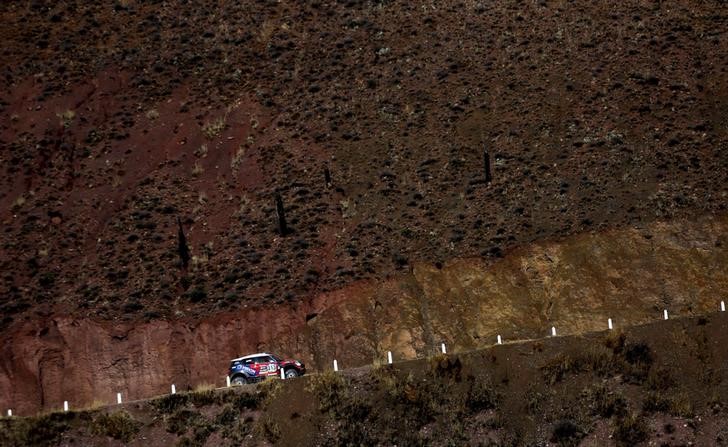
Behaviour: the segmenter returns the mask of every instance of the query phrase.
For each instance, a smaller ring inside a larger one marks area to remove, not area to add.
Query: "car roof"
[[[244,360],[246,359],[263,356],[272,356],[272,354],[268,353],[255,353],[257,354],[252,354],[233,359],[232,358],[231,362]]]

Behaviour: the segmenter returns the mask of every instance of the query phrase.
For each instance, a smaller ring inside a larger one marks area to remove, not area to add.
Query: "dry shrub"
[[[593,414],[608,418],[614,415],[625,416],[627,408],[627,403],[623,396],[617,393],[611,392],[604,385],[600,384],[583,391],[582,396],[586,401],[592,413]]]
[[[182,435],[186,433],[188,429],[194,426],[202,419],[202,415],[199,413],[186,408],[182,408],[171,415],[165,418],[167,425],[166,431],[178,435]]]
[[[257,385],[257,387],[259,398],[263,401],[263,405],[267,405],[274,400],[279,393],[282,388],[282,384],[281,380],[268,378]]]
[[[207,122],[202,126],[202,131],[206,138],[213,139],[221,135],[226,126],[226,121],[225,117],[219,117]]]
[[[586,435],[585,431],[574,422],[570,420],[563,420],[555,423],[550,441],[559,445],[560,446],[574,446],[578,445],[582,438]]]
[[[608,348],[612,350],[614,354],[620,354],[625,346],[626,340],[626,335],[621,331],[623,330],[618,329],[609,332],[604,341],[604,345]]]
[[[113,413],[102,413],[95,418],[91,425],[92,432],[97,434],[109,436],[120,441],[128,443],[139,430],[141,423],[134,420],[128,412],[121,410]]]
[[[330,370],[323,373],[311,376],[305,390],[309,392],[317,399],[319,410],[324,413],[334,410],[342,401],[346,395],[346,381],[341,374]]]
[[[271,443],[275,443],[279,440],[281,435],[281,431],[278,423],[273,420],[270,416],[262,416],[258,421],[255,427],[255,431],[257,435],[265,439]]]
[[[71,411],[62,413],[51,413],[35,417],[23,418],[7,418],[7,426],[0,425],[0,445],[37,446],[51,446],[58,445],[62,435],[72,427],[72,423],[78,419],[85,422],[90,418],[89,413],[85,412],[75,412]]]
[[[450,356],[446,354],[439,354],[429,358],[429,370],[435,377],[451,379],[458,382],[461,380],[462,364],[460,360],[457,356]]]
[[[683,417],[693,417],[692,405],[686,393],[679,393],[673,396],[669,396],[659,391],[652,391],[647,394],[642,406],[644,411],[649,413],[654,412],[663,412],[674,416]]]
[[[591,371],[600,376],[608,376],[614,373],[619,367],[619,360],[602,349],[595,349],[574,355],[562,354],[553,359],[540,368],[544,373],[545,380],[552,385],[561,381],[568,375]]]
[[[490,380],[488,377],[479,377],[473,377],[465,401],[465,408],[471,413],[477,413],[486,410],[496,408],[498,404],[499,398],[497,393],[494,389]]]
[[[617,418],[615,422],[615,428],[613,433],[613,437],[618,446],[632,446],[646,440],[649,434],[647,423],[642,415],[632,414]]]

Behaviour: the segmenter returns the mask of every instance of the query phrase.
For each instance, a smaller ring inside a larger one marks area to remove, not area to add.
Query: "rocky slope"
[[[726,330],[728,313],[720,312],[704,317],[664,321],[638,327],[579,336],[557,337],[535,342],[501,345],[484,350],[337,373],[332,372],[283,382],[274,378],[260,385],[222,391],[197,391],[99,409],[47,414],[30,418],[0,418],[0,445],[200,446],[281,445],[536,445],[549,446],[724,445],[728,440],[726,425],[728,383]]]
[[[229,360],[244,353],[267,350],[297,357],[307,363],[310,370],[327,370],[335,358],[345,369],[384,360],[386,351],[392,351],[396,359],[423,357],[435,353],[443,341],[455,352],[493,344],[499,334],[506,340],[546,337],[553,325],[561,336],[604,329],[610,317],[619,328],[660,319],[664,308],[673,316],[699,315],[717,310],[728,286],[728,218],[717,219],[657,223],[641,229],[575,236],[560,242],[541,243],[513,253],[491,267],[479,260],[458,260],[440,267],[418,264],[411,273],[397,276],[388,281],[362,283],[291,306],[243,310],[200,320],[153,321],[141,324],[122,324],[68,316],[57,316],[14,325],[0,348],[0,408],[15,408],[17,414],[28,414],[43,408],[59,408],[64,400],[73,399],[75,405],[88,405],[96,401],[113,402],[117,391],[134,400],[166,392],[174,382],[180,390],[207,384],[224,385]]]

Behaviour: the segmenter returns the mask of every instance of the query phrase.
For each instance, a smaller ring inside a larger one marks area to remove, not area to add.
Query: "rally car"
[[[280,370],[284,370],[284,375],[286,379],[298,377],[305,374],[305,366],[301,361],[289,359],[284,360],[272,354],[266,353],[258,353],[245,356],[231,360],[229,375],[233,385],[240,385],[248,383],[254,383],[263,380],[268,377],[275,376],[280,377]]]

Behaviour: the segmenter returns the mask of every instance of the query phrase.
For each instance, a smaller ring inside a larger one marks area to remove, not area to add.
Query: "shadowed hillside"
[[[130,319],[202,314],[260,304],[292,302],[363,279],[386,277],[420,262],[441,263],[456,257],[497,258],[514,247],[574,233],[724,210],[726,204],[728,80],[726,73],[728,19],[722,2],[488,2],[449,2],[442,5],[387,1],[305,2],[141,2],[128,0],[92,5],[82,2],[2,2],[3,66],[0,73],[1,217],[2,307],[5,325],[25,311],[61,312]],[[191,257],[186,272],[179,257],[177,217],[181,221]],[[280,193],[289,227],[284,238],[279,234],[274,196]],[[490,162],[491,183],[486,182],[483,149]]]

